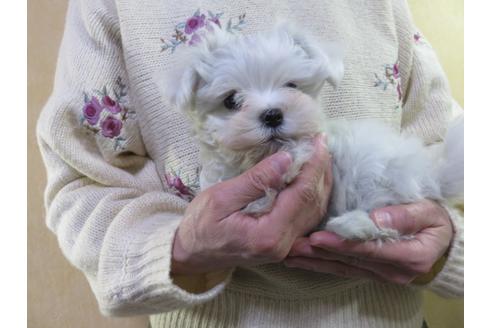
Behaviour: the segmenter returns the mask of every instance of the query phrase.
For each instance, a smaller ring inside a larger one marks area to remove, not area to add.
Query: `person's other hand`
[[[315,150],[313,156],[302,168],[300,173],[289,186],[280,192],[270,213],[257,218],[247,215],[241,211],[248,203],[263,196],[267,187],[279,190],[283,183],[283,175],[287,172],[292,160],[289,154],[281,151],[265,159],[249,170],[237,177],[215,185],[203,191],[189,204],[175,236],[172,257],[172,273],[177,274],[205,273],[234,267],[240,265],[255,265],[265,263],[280,262],[287,256],[295,240],[313,229],[325,214],[331,188],[331,159],[320,135],[315,140]]]
[[[298,238],[285,261],[286,266],[299,268],[346,277],[366,278],[403,284],[408,284],[418,277],[430,272],[437,261],[441,259],[448,249],[453,237],[453,228],[447,211],[434,201],[424,200],[412,204],[391,206],[372,211],[371,217],[379,227],[396,229],[403,235],[415,235],[412,239],[380,243],[376,241],[359,242],[344,240],[331,232],[323,231],[315,232],[307,238]]]

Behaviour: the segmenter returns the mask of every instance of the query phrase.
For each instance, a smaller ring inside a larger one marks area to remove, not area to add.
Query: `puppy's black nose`
[[[273,109],[268,109],[263,112],[260,116],[260,120],[268,127],[274,128],[277,127],[282,124],[283,120],[283,115],[281,110],[277,108],[271,108]]]

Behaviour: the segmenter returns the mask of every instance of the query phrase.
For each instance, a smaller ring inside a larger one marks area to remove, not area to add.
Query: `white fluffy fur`
[[[333,170],[334,184],[325,228],[349,239],[371,239],[398,238],[397,231],[382,230],[375,226],[368,214],[372,209],[387,205],[413,202],[425,198],[439,200],[460,197],[463,191],[463,120],[450,130],[447,146],[431,151],[416,138],[401,136],[379,121],[326,121],[316,98],[326,80],[335,87],[343,77],[343,62],[337,47],[323,47],[308,36],[285,24],[281,24],[270,32],[247,36],[237,36],[216,28],[208,34],[206,39],[184,56],[184,66],[165,88],[172,102],[188,114],[200,145],[202,168],[200,179],[202,189],[240,174],[267,156],[279,150],[287,150],[293,154],[294,163],[286,178],[287,183],[295,177],[312,152],[311,138],[323,130],[329,137],[329,149],[333,157]],[[263,125],[259,118],[267,108],[280,108],[285,118],[280,128],[274,130]],[[260,214],[269,211],[278,192],[267,189],[266,196],[245,208],[247,213]],[[223,101],[232,91],[236,92],[235,101],[242,103],[239,109],[232,111],[224,108]],[[297,88],[290,88],[285,85],[290,82],[296,83]]]

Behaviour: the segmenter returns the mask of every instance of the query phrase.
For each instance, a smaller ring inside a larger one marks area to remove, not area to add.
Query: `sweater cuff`
[[[437,294],[444,297],[463,297],[464,293],[464,230],[463,217],[459,211],[446,205],[441,204],[447,211],[453,225],[454,237],[449,250],[447,260],[442,269],[432,281],[426,286],[431,290]]]
[[[183,288],[174,281],[170,271],[171,265],[172,247],[175,233],[180,223],[180,216],[171,214],[166,217],[151,218],[144,224],[139,225],[138,232],[132,230],[131,239],[123,243],[121,241],[112,245],[111,250],[108,250],[106,268],[119,268],[120,275],[99,273],[107,277],[119,277],[119,281],[101,281],[102,285],[114,287],[104,293],[106,299],[100,302],[100,309],[103,314],[112,316],[123,315],[149,314],[169,311],[206,302],[214,298],[224,289],[231,277],[232,270],[207,276],[196,276],[197,280],[203,281],[205,278],[207,288],[203,288],[197,291]]]

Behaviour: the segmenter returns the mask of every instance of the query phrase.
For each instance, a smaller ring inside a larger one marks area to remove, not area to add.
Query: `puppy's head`
[[[190,50],[186,64],[169,82],[166,89],[172,102],[192,118],[195,131],[201,140],[212,146],[240,154],[256,149],[256,153],[262,149],[267,153],[278,150],[283,143],[312,136],[321,130],[322,114],[316,98],[326,80],[335,87],[343,77],[343,65],[341,57],[336,53],[336,49],[327,47],[323,48],[313,40],[284,23],[267,33],[245,36],[237,36],[216,27],[197,46]]]

